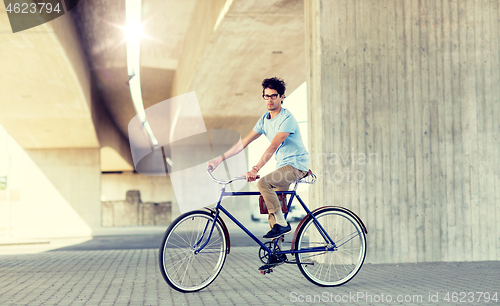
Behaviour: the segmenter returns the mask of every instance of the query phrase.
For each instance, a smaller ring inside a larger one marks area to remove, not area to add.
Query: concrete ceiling
[[[127,127],[129,122],[136,113],[133,106],[127,82],[129,78],[127,71],[125,33],[120,27],[125,26],[125,1],[83,1],[71,12],[80,33],[82,44],[88,59],[89,65],[103,101],[123,135],[127,136]],[[141,2],[143,7],[142,20],[144,24],[143,32],[148,36],[141,41],[141,84],[144,103],[145,108],[171,97],[171,87],[180,56],[185,34],[189,25],[189,20],[196,0],[145,0]]]
[[[236,130],[243,136],[248,133],[258,118],[267,110],[261,96],[261,80],[275,75],[286,80],[288,94],[305,81],[305,57],[303,0],[234,0],[214,32],[214,27],[227,0],[142,0],[143,31],[148,37],[141,40],[141,81],[144,103],[146,108],[166,99],[192,91],[196,92],[207,129],[224,128]],[[106,131],[116,130],[124,140],[119,144],[110,145],[130,164],[130,157],[124,148],[128,133],[128,123],[135,115],[127,80],[125,33],[118,27],[125,25],[125,1],[88,0],[82,1],[69,14],[33,29],[0,37],[2,65],[14,79],[9,81],[3,80],[0,90],[8,93],[8,103],[0,100],[0,122],[24,147],[38,147],[44,141],[46,147],[87,147],[104,146],[96,124],[95,113],[109,113],[111,123],[101,124],[107,127]],[[61,141],[50,140],[49,129],[60,130],[64,119],[74,129],[78,129],[85,141],[67,142],[73,135],[61,132],[57,136]],[[20,128],[21,124],[34,125],[41,120],[46,120],[42,124],[48,134],[43,138],[34,126]],[[7,15],[0,10],[0,30],[9,31]],[[73,27],[76,38],[69,38],[59,27]],[[56,33],[49,38],[28,33],[40,30]],[[23,102],[37,96],[26,110]],[[102,104],[102,108],[91,106],[93,102]],[[13,120],[19,120],[17,127],[9,122]],[[65,61],[57,60],[58,55]]]
[[[305,57],[303,1],[276,1],[257,0],[253,1],[236,1],[221,23],[206,49],[189,90],[196,91],[204,118],[207,126],[215,128],[232,128],[244,135],[250,131],[259,117],[266,111],[265,103],[261,96],[262,92],[261,83],[264,78],[275,76],[282,78],[287,82],[287,93],[291,92],[305,81]]]
[[[260,83],[264,77],[277,76],[286,79],[289,93],[305,81],[304,24],[303,0],[256,0],[234,1],[214,33],[213,29],[216,19],[200,21],[208,16],[210,8],[215,8],[216,18],[226,1],[210,1],[144,0],[142,18],[145,25],[143,31],[148,36],[141,41],[141,83],[145,108],[176,95],[192,91],[196,92],[207,128],[232,128],[243,134],[248,133],[257,119],[265,110],[265,105],[260,97],[261,91]],[[127,135],[127,125],[135,114],[127,85],[126,54],[123,31],[118,26],[125,24],[125,10],[124,1],[87,1],[74,10],[74,18],[81,33],[84,47],[104,101],[112,116],[123,134]],[[171,88],[175,78],[179,84],[176,89]],[[178,64],[183,62],[190,62],[188,67]],[[179,73],[178,69],[186,69],[187,73]],[[202,51],[194,53],[189,48]]]
[[[0,57],[1,61],[0,86],[0,122],[22,147],[31,149],[46,148],[89,147],[99,147],[98,139],[93,125],[89,74],[85,64],[82,49],[70,18],[63,16],[51,22],[15,34],[11,32],[9,20],[2,1],[0,7]]]

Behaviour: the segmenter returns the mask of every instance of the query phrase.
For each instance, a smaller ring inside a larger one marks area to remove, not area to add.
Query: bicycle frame
[[[259,191],[247,192],[225,192],[225,184],[223,187],[217,204],[215,207],[215,212],[214,220],[217,220],[221,211],[238,226],[259,245],[270,254],[280,255],[283,254],[290,254],[314,252],[327,251],[334,251],[337,247],[335,243],[305,204],[297,193],[296,191],[298,183],[295,183],[294,190],[290,191],[279,191],[280,194],[291,195],[290,199],[287,205],[288,212],[295,196],[307,214],[306,217],[311,216],[316,227],[329,246],[327,247],[316,247],[298,250],[291,250],[276,252],[275,253],[270,249],[233,216],[221,204],[223,197],[228,196],[246,196],[261,195]],[[200,252],[206,245],[210,239],[215,225],[214,221],[210,229],[209,235],[204,244],[195,251],[196,254]],[[206,225],[204,231],[196,245],[203,240],[207,227]],[[285,213],[285,220],[288,214],[289,213]],[[278,243],[277,239],[274,246]]]

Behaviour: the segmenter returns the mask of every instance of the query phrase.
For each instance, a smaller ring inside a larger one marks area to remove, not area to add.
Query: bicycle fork
[[[219,213],[218,209],[213,219],[212,226],[210,227],[210,231],[208,234],[206,241],[198,248],[199,244],[203,241],[203,239],[205,236],[211,220],[207,220],[203,231],[196,243],[194,244],[192,248],[195,255],[199,254],[203,248],[207,245],[212,235]]]

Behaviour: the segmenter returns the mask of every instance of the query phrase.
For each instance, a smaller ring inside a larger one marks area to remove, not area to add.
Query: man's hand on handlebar
[[[228,184],[236,180],[241,180],[245,179],[248,182],[255,181],[255,180],[260,178],[260,177],[257,173],[256,169],[252,169],[252,170],[238,177],[233,178],[230,180],[226,181],[222,181],[215,178],[213,176],[211,173],[214,169],[215,170],[214,166],[216,167],[221,163],[218,163],[218,160],[214,160],[207,163],[207,171],[210,177],[216,182],[220,184]]]
[[[216,159],[208,162],[207,163],[207,170],[210,172],[214,171],[220,163],[219,160],[219,158]]]
[[[254,181],[258,178],[260,177],[257,174],[257,172],[253,167],[252,170],[251,170],[245,174],[246,178],[246,181],[249,182]]]

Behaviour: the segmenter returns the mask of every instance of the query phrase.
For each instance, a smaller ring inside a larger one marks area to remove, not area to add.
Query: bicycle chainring
[[[267,251],[261,247],[259,250],[259,259],[260,259],[262,263],[267,264],[269,259],[269,255]],[[264,245],[270,249],[272,249],[272,245],[273,243],[271,241],[269,242],[264,243]]]

